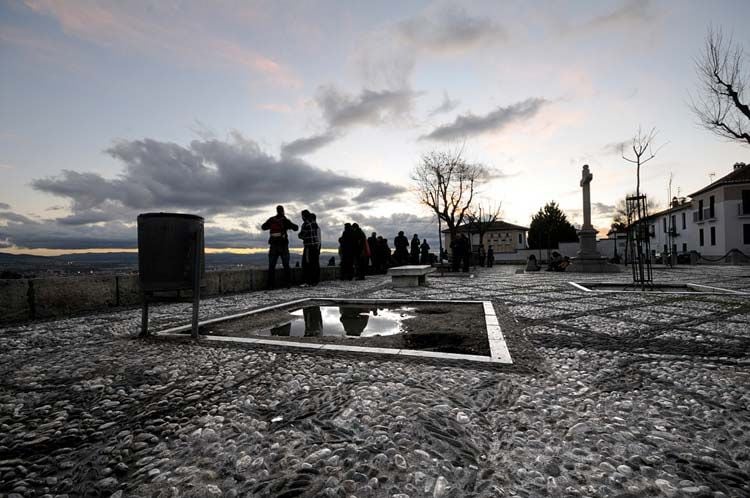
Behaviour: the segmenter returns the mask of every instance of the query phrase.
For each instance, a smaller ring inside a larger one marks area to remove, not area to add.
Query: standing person
[[[405,236],[403,231],[399,231],[398,235],[394,239],[394,259],[396,265],[403,265],[408,263],[409,257],[409,239]]]
[[[344,230],[341,237],[339,238],[340,248],[341,274],[341,280],[352,280],[354,276],[354,240],[352,230],[352,225],[349,223],[345,223]]]
[[[424,265],[426,264],[430,264],[429,257],[429,253],[430,247],[426,239],[423,239],[423,241],[420,247],[420,264]]]
[[[380,251],[378,251],[378,238],[376,232],[372,232],[371,236],[367,239],[368,245],[370,251],[371,271],[372,274],[376,274],[379,270],[380,266],[379,258],[380,254]]]
[[[485,253],[484,248],[481,244],[478,249],[478,258],[480,266],[484,267],[485,265]]]
[[[411,258],[410,259],[411,264],[419,264],[420,244],[418,234],[414,234],[412,239],[410,249],[411,247],[410,254]]]
[[[378,269],[379,273],[385,274],[390,266],[391,262],[391,250],[386,239],[382,236],[378,236],[377,241],[377,248],[379,263],[380,265]]]
[[[320,231],[316,221],[316,216],[307,210],[303,210],[301,214],[303,221],[302,226],[298,235],[303,242],[302,271],[304,284],[314,286],[319,282],[320,274],[320,267],[319,260],[321,244],[320,237]]]
[[[356,280],[365,280],[365,276],[369,257],[369,253],[367,245],[367,238],[365,233],[364,233],[356,222],[352,225],[353,241],[354,239],[353,249]]]
[[[451,258],[452,268],[452,272],[458,272],[461,262],[463,258],[463,243],[460,235],[458,237],[452,240],[450,244],[451,252],[452,260]]]
[[[471,242],[465,234],[461,234],[461,238],[463,261],[463,265],[462,272],[470,272],[471,252]]]
[[[261,230],[269,230],[270,234],[269,241],[268,289],[275,288],[275,267],[280,256],[283,266],[287,288],[291,283],[291,272],[289,264],[289,243],[287,234],[287,230],[298,231],[298,226],[285,217],[283,206],[279,205],[276,208],[277,214],[269,219],[261,225]]]
[[[487,267],[492,267],[494,263],[494,251],[492,246],[489,246],[487,252]]]

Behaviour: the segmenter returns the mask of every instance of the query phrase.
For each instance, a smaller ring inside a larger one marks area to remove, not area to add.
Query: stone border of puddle
[[[750,293],[728,289],[692,283],[679,284],[669,283],[664,284],[654,283],[653,286],[658,290],[641,290],[629,282],[591,282],[581,283],[570,281],[567,283],[576,288],[585,292],[612,293],[627,293],[656,292],[664,294],[707,295],[721,295],[750,296]],[[629,285],[633,285],[633,289],[627,290],[621,288]]]
[[[199,322],[199,326],[205,326],[221,322],[242,318],[269,311],[296,306],[302,307],[303,303],[310,301],[325,301],[333,303],[370,304],[479,304],[483,306],[486,331],[490,349],[490,356],[435,352],[406,349],[378,348],[330,344],[316,344],[274,340],[220,336],[201,336],[201,341],[225,343],[236,343],[283,347],[298,350],[335,351],[350,353],[358,353],[452,360],[486,364],[509,364],[513,363],[492,302],[488,301],[458,300],[373,299],[333,298],[320,298],[316,297],[294,300],[236,314],[229,315]],[[180,333],[191,329],[191,325],[185,325],[153,332],[156,337],[186,338]]]

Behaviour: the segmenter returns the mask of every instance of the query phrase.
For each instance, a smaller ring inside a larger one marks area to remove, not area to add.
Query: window
[[[743,244],[750,244],[750,224],[743,224]]]
[[[685,253],[687,252],[687,245],[688,244],[684,243],[682,245],[682,252]]]
[[[702,221],[703,219],[703,214],[704,204],[703,200],[699,200],[698,203],[698,221]]]
[[[750,214],[750,190],[742,190],[742,206],[741,211],[743,215],[748,214]]]
[[[712,246],[716,245],[716,231],[715,227],[710,227],[710,243]]]
[[[686,213],[684,212],[682,212],[682,217],[681,215],[682,221],[682,229],[685,230],[686,228]]]
[[[671,222],[670,229],[673,233],[676,231],[676,215],[671,215],[671,219],[670,224]]]
[[[699,228],[699,244],[700,246],[704,246],[704,231],[702,227],[700,230]]]
[[[715,218],[715,200],[714,196],[710,196],[709,201],[709,218],[711,219]]]
[[[667,231],[667,220],[666,215],[663,219],[663,232],[666,233]]]
[[[523,244],[523,235],[524,234],[520,233],[518,235],[518,243],[519,245]]]

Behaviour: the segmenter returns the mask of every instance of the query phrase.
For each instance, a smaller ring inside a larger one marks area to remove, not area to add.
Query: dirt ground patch
[[[300,308],[298,306],[266,312],[235,320],[213,324],[201,329],[202,334],[241,337],[260,337],[264,339],[323,344],[339,344],[381,348],[408,349],[463,354],[490,355],[482,304],[426,304],[416,303],[407,306],[412,309],[402,323],[402,333],[391,335],[379,335],[364,337],[340,336],[268,336],[266,330],[295,318],[289,312]],[[304,306],[329,306],[336,303],[320,301],[311,301]],[[402,303],[378,305],[392,309],[407,305]]]

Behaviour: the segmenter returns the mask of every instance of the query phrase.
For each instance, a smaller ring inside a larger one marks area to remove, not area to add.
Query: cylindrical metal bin
[[[199,277],[202,285],[204,280],[205,268],[204,241],[204,219],[200,216],[176,213],[146,213],[138,216],[138,245],[139,279],[143,291],[163,291],[192,289],[194,284],[196,254],[198,250],[200,259]]]

